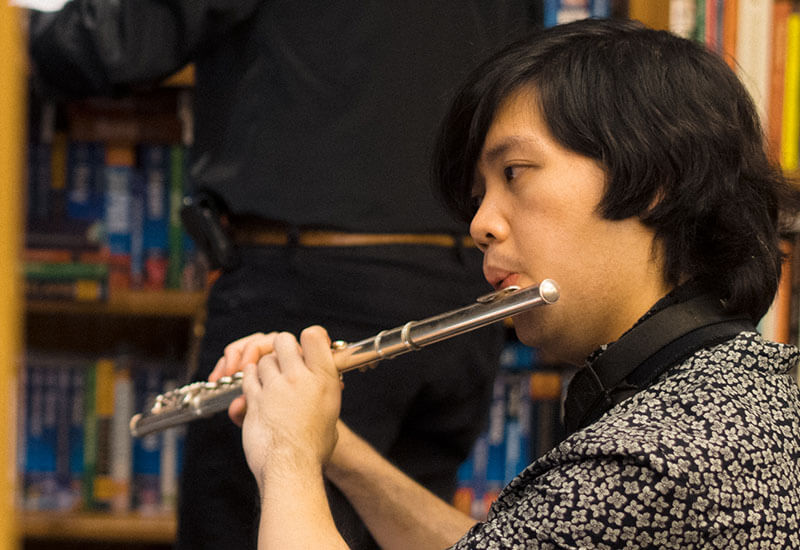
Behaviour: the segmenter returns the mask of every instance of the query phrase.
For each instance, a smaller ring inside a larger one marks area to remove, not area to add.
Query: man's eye
[[[507,166],[505,167],[504,168],[504,176],[507,181],[510,181],[514,179],[518,174],[518,167],[514,166]]]

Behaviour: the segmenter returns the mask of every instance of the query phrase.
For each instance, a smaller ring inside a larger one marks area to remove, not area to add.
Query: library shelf
[[[19,534],[26,539],[51,540],[126,542],[170,544],[176,539],[177,522],[174,514],[143,515],[134,513],[122,514],[95,512],[22,511],[18,513]]]
[[[116,290],[111,292],[108,300],[100,302],[90,302],[47,300],[28,300],[25,307],[29,313],[53,313],[136,316],[171,317],[194,317],[200,312],[205,302],[206,295],[204,291],[189,292],[176,290]]]

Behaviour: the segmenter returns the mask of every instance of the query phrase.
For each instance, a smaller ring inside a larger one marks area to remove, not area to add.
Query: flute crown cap
[[[551,279],[544,279],[539,286],[539,294],[546,303],[551,304],[557,301],[560,297],[560,290],[558,284]]]

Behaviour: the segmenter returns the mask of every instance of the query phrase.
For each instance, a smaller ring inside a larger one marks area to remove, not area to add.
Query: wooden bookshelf
[[[113,315],[143,317],[149,316],[158,317],[194,317],[200,313],[204,305],[206,297],[206,292],[189,292],[174,290],[122,290],[111,292],[108,300],[101,302],[89,302],[45,300],[29,300],[26,305],[27,313],[50,314],[59,313],[81,315]]]
[[[3,474],[0,478],[0,550],[10,550],[20,547],[14,504],[16,489],[16,427],[18,362],[22,346],[21,325],[21,279],[16,260],[21,247],[22,217],[25,128],[24,114],[26,110],[25,77],[27,69],[25,65],[23,20],[20,10],[3,1],[0,6],[0,117],[0,165],[3,169],[0,184],[0,286],[3,296],[0,302],[0,420],[0,470]]]
[[[83,513],[43,511],[39,512],[21,512],[20,517],[20,525],[21,535],[28,539],[55,541],[62,540],[81,541],[126,542],[170,544],[174,542],[177,528],[177,522],[173,514],[153,515],[99,513]]]
[[[20,279],[18,288],[19,308],[13,323],[6,324],[21,332],[23,343],[14,355],[15,360],[25,355],[25,350],[73,359],[92,361],[99,357],[113,357],[124,352],[179,382],[189,376],[196,361],[197,348],[204,329],[206,291],[189,292],[181,290],[111,290],[106,301],[24,300]],[[132,512],[128,513],[14,509],[14,489],[0,493],[0,498],[8,495],[11,511],[0,516],[0,550],[49,550],[54,549],[79,550],[165,550],[175,544],[177,521],[174,511],[153,515]],[[147,141],[148,136],[159,142],[180,143],[184,137],[182,123],[174,109],[165,109],[169,117],[150,116],[150,112],[138,112],[139,104],[123,105],[118,119],[110,117],[110,124],[92,124],[96,120],[84,115],[108,106],[103,97],[68,104],[64,114],[68,121],[80,120],[84,126],[71,127],[72,136],[91,140],[112,141],[123,136],[136,143]],[[141,91],[155,114],[162,115],[156,108],[162,105],[182,105],[183,88],[192,87],[194,80],[194,67],[190,65],[172,76],[157,89]],[[21,274],[21,252],[18,247],[5,264],[18,278]],[[4,517],[9,517],[14,531],[13,546],[5,547],[6,533],[2,527]],[[13,237],[22,243],[23,223],[13,230]],[[14,136],[15,143],[24,154],[25,136]],[[24,129],[26,108],[14,109],[20,116],[20,128]],[[22,480],[16,482],[17,503],[22,501]],[[20,170],[18,191],[26,190],[25,181]],[[12,461],[16,459],[14,448],[7,446]],[[14,392],[19,384],[15,380],[10,384]],[[12,471],[11,480],[20,477]],[[24,91],[24,72],[21,82]]]
[[[178,378],[187,379],[195,368],[199,343],[204,333],[206,292],[165,291],[126,291],[113,293],[109,301],[100,303],[59,301],[27,301],[25,313],[25,335],[27,348],[50,352],[67,351],[78,355],[97,356],[112,354],[119,344],[126,342],[141,351],[146,350],[148,358],[165,358],[165,365],[172,361],[181,361],[187,370]]]
[[[28,348],[57,353],[62,351],[87,356],[113,353],[119,343],[127,342],[147,351],[150,360],[164,360],[164,368],[175,368],[175,359],[188,370],[193,364],[199,338],[203,333],[206,293],[175,290],[118,290],[111,292],[109,299],[103,302],[84,302],[27,300],[24,309],[25,339]],[[147,550],[170,548],[176,539],[177,521],[174,513],[157,514],[66,511],[49,510],[35,511],[18,511],[17,528],[25,549],[35,550],[63,548],[68,550],[76,548],[96,550],[103,548]]]

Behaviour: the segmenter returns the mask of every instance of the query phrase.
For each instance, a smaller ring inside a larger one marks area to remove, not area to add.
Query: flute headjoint
[[[475,302],[482,303],[490,303],[511,293],[518,291],[521,287],[514,285],[509,286],[484,295],[477,298]]]

